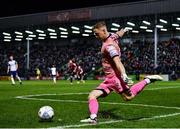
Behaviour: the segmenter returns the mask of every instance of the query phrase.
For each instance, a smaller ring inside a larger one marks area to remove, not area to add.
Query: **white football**
[[[52,120],[54,116],[54,111],[52,107],[48,106],[44,106],[40,108],[38,114],[39,118],[42,120]]]

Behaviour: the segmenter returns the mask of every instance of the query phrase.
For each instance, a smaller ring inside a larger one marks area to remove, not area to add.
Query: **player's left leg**
[[[96,124],[97,122],[97,116],[99,107],[98,100],[99,97],[105,97],[110,94],[112,90],[111,91],[111,87],[113,83],[115,78],[113,77],[109,78],[106,78],[104,82],[103,82],[94,90],[90,93],[88,98],[89,106],[90,117],[86,119],[79,121],[82,122]]]
[[[40,74],[37,74],[36,79],[39,80],[40,78]]]
[[[91,123],[96,124],[97,122],[97,115],[99,107],[98,101],[97,98],[102,95],[103,95],[103,91],[101,90],[94,90],[89,94],[88,98],[89,102],[88,100],[89,104],[89,107],[90,117],[86,119],[81,120],[80,122],[87,123]]]
[[[56,75],[53,75],[53,83],[56,84]]]
[[[73,84],[74,77],[74,73],[72,71],[70,74],[70,84]]]
[[[79,74],[75,75],[77,76],[77,84],[81,83],[80,82],[80,75]]]
[[[122,96],[126,101],[131,100],[142,91],[145,87],[146,86],[151,83],[155,81],[161,80],[160,81],[164,79],[160,76],[158,75],[149,75],[151,76],[146,76],[145,79],[134,85],[129,89],[125,90],[122,94]]]
[[[11,78],[12,85],[15,85],[14,76],[12,73],[11,74],[10,78]]]
[[[84,79],[84,75],[82,74],[81,73],[80,78],[81,82],[84,83],[85,83]]]
[[[16,77],[18,80],[21,85],[22,83],[22,82],[20,78],[16,72]]]
[[[73,78],[71,74],[70,79],[70,84],[73,84]]]

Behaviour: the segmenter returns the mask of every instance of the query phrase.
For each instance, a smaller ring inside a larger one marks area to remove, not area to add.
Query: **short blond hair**
[[[97,22],[93,27],[93,31],[95,29],[98,29],[102,27],[106,27],[106,23],[103,21],[99,21],[101,22]]]

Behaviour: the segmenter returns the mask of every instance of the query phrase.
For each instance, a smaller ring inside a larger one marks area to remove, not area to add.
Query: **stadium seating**
[[[76,59],[77,63],[81,65],[86,73],[89,73],[94,68],[99,68],[101,65],[101,56],[100,52],[101,44],[99,43],[91,43],[90,41],[82,39],[84,40],[75,44],[67,44],[63,46],[58,45],[62,43],[52,43],[48,41],[36,44],[37,43],[32,43],[30,47],[30,68],[28,72],[29,76],[35,76],[35,70],[37,66],[41,70],[42,76],[49,76],[48,68],[54,63],[56,64],[57,68],[61,75],[65,76],[67,73],[67,64],[69,59],[74,58]],[[146,73],[153,74],[158,73],[169,74],[174,76],[180,76],[180,57],[179,59],[180,51],[179,53],[180,45],[180,39],[171,39],[168,41],[163,41],[158,43],[158,66],[154,67],[154,46],[153,42],[144,41],[144,42],[140,41],[136,41],[131,44],[121,44],[122,59],[128,73],[129,74]],[[7,44],[8,43],[0,45],[0,61],[1,59],[0,75],[6,75],[7,64],[9,55],[14,55],[19,65],[19,72],[21,76],[25,76],[26,66],[26,45],[19,43],[15,44],[11,43]]]

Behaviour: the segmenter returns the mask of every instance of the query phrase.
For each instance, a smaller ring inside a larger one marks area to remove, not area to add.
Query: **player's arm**
[[[81,70],[80,74],[83,74],[83,70]]]
[[[119,37],[123,37],[123,35],[128,31],[125,27],[125,29],[121,29],[121,30],[116,32],[116,33]]]
[[[16,69],[18,69],[18,63],[16,61]]]
[[[67,64],[68,68],[70,67],[70,63]]]
[[[113,62],[114,61],[116,66],[118,70],[121,74],[121,77],[124,81],[125,83],[126,81],[127,85],[132,86],[133,84],[133,83],[132,79],[127,76],[125,68],[121,61],[121,59],[117,56],[113,58]]]
[[[73,72],[76,72],[77,70],[77,65],[76,64],[72,64],[74,65],[74,69]]]
[[[8,74],[9,72],[10,67],[8,63],[7,72]]]
[[[124,66],[121,61],[119,55],[119,53],[116,48],[112,45],[111,45],[107,47],[107,50],[110,56],[113,60],[117,69],[120,74],[121,72],[121,76],[124,81],[126,81],[128,79]]]
[[[79,73],[82,74],[83,73],[83,69],[81,68]]]
[[[128,79],[125,69],[124,65],[122,63],[120,58],[118,57],[120,56],[116,56],[112,58],[114,59],[113,60],[115,64],[117,69],[119,72],[120,74],[121,72],[121,76],[124,81],[129,81],[126,79]]]

